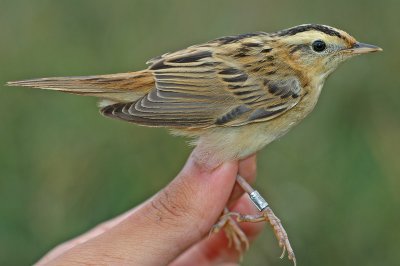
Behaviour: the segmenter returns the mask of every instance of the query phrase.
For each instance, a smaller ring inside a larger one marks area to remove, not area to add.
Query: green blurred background
[[[375,44],[384,48],[384,52],[354,59],[339,68],[326,83],[318,105],[312,115],[286,136],[258,154],[259,168],[257,186],[270,202],[288,230],[300,265],[399,265],[400,257],[400,165],[399,161],[400,141],[400,61],[399,0],[374,1],[211,1],[138,1],[74,0],[63,1],[43,0],[0,0],[0,85],[10,80],[49,76],[103,74],[139,70],[149,58],[221,36],[257,31],[273,31],[308,22],[328,24],[348,31],[361,41]],[[53,246],[79,234],[143,201],[167,184],[180,169],[190,151],[185,140],[170,136],[166,130],[146,128],[101,117],[98,113],[95,99],[45,91],[1,86],[0,91],[0,265],[26,265],[34,263]],[[287,260],[279,261],[280,251],[270,229],[266,230],[244,259],[243,265],[292,265]]]

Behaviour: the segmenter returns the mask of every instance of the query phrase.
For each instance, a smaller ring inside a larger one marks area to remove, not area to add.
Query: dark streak
[[[158,70],[168,68],[170,67],[164,64],[164,60],[160,60],[162,61],[159,61],[151,66],[150,69],[151,70]]]
[[[152,65],[149,69],[152,70],[160,70],[165,69],[178,67],[191,68],[191,67],[194,68],[198,67],[198,65],[194,66],[175,66],[167,65],[165,64],[165,60],[162,60]],[[200,65],[203,67],[214,67],[220,63],[217,62],[205,62]],[[209,71],[205,71],[203,72],[193,72],[196,73],[206,73]],[[182,63],[184,62],[180,62],[178,63]]]
[[[245,53],[241,52],[238,53],[234,55],[235,58],[239,58],[249,56]]]
[[[242,53],[247,53],[252,50],[247,47],[243,46],[238,50]]]
[[[185,55],[179,58],[174,59],[170,60],[170,62],[175,63],[188,63],[197,62],[202,59],[213,56],[212,55],[212,52],[208,51],[200,51],[202,52],[198,52],[191,54]]]
[[[250,109],[247,107],[243,105],[242,105],[232,109],[232,110],[216,120],[215,124],[218,125],[222,125],[233,120],[239,116],[249,111]]]
[[[244,46],[251,47],[261,47],[264,45],[261,43],[243,43]]]
[[[252,101],[252,103],[256,103],[258,101],[254,101],[252,100],[257,100],[261,98],[263,96],[261,95],[262,96],[258,95],[252,95],[254,96],[245,97],[247,98],[242,98],[240,99],[244,102],[247,102]]]
[[[287,98],[292,95],[293,92],[290,90],[288,90],[285,94],[280,97],[283,99]]]
[[[255,33],[251,33],[238,35],[222,37],[214,40],[210,42],[219,42],[222,44],[227,44],[234,43],[246,38],[253,37],[261,35],[267,35],[267,33],[261,32],[257,32]]]
[[[271,49],[273,48],[266,48],[262,50],[261,49],[261,53],[268,53],[273,50]]]
[[[233,75],[240,74],[243,72],[235,68],[228,68],[226,69],[225,69],[219,72],[219,74],[226,75]]]
[[[268,85],[268,91],[273,94],[275,94],[279,89],[279,87],[271,83],[271,84]]]
[[[278,36],[290,36],[295,35],[299,33],[314,30],[319,31],[332,36],[336,36],[342,39],[345,37],[340,34],[340,33],[333,29],[322,25],[314,24],[307,24],[309,25],[304,25],[298,26],[291,28],[278,32],[277,33]]]
[[[234,91],[233,93],[238,96],[249,94],[253,92],[252,90],[248,90],[246,91]]]
[[[231,85],[230,84],[229,89],[235,90],[236,89],[243,88],[243,86],[239,85]]]
[[[241,75],[234,77],[226,78],[222,79],[227,82],[243,82],[247,80],[248,76],[247,74],[241,74]]]
[[[282,112],[286,110],[286,108],[287,107],[272,111],[269,111],[265,109],[257,109],[249,118],[249,120],[253,120],[265,118],[269,117]]]
[[[287,103],[285,102],[283,103],[281,103],[273,105],[268,106],[267,108],[274,108],[278,107],[283,106]]]

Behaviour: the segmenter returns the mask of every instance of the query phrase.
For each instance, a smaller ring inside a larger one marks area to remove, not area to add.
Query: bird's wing
[[[287,111],[298,103],[302,95],[300,82],[294,77],[290,77],[277,81],[271,77],[252,73],[244,68],[236,58],[219,54],[207,46],[198,46],[174,53],[165,55],[152,61],[148,71],[153,73],[156,87],[140,99],[134,102],[113,104],[102,109],[102,113],[107,116],[149,126],[163,126],[181,128],[196,128],[216,126],[238,126],[272,119]]]

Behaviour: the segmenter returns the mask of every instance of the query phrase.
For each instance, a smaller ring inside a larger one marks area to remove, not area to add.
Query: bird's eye
[[[320,40],[317,40],[313,42],[312,45],[313,50],[317,52],[321,52],[325,50],[326,48],[326,43],[324,41]]]

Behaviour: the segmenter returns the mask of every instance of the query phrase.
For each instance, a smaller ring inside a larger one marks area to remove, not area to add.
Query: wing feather
[[[302,93],[301,84],[297,78],[289,76],[277,81],[273,76],[275,72],[271,72],[269,76],[256,75],[243,67],[238,58],[222,55],[209,47],[198,46],[174,53],[168,54],[152,60],[149,69],[154,74],[155,86],[151,91],[135,102],[110,105],[101,110],[104,115],[150,126],[165,126],[179,128],[200,128],[216,126],[237,126],[269,120],[275,118],[293,107],[300,101]],[[259,45],[245,49],[263,49]]]

